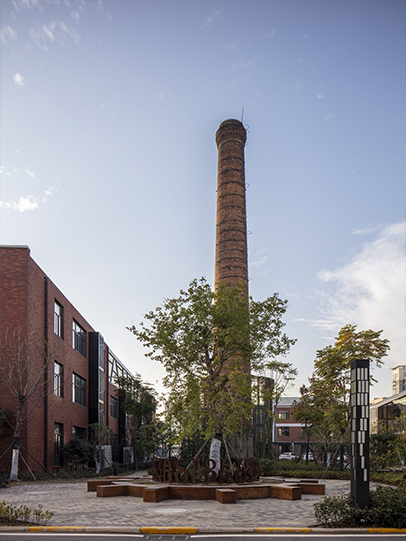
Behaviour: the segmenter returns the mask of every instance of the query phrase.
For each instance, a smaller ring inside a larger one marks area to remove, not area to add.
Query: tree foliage
[[[378,331],[374,331],[370,329],[365,331],[357,331],[357,325],[346,325],[339,332],[334,344],[317,351],[314,365],[315,369],[315,375],[322,380],[339,391],[344,401],[346,401],[348,395],[350,380],[350,370],[351,362],[358,359],[366,359],[370,360],[372,366],[380,367],[383,363],[382,358],[387,356],[390,348],[388,339],[381,339],[382,330]]]
[[[145,315],[145,322],[129,329],[148,350],[147,357],[162,363],[166,370],[165,385],[169,390],[169,415],[179,430],[179,439],[190,436],[199,429],[209,437],[217,433],[235,434],[241,427],[241,422],[251,417],[250,384],[250,371],[259,372],[268,368],[269,363],[281,355],[286,355],[294,342],[283,333],[283,323],[281,319],[287,309],[287,301],[281,300],[276,294],[261,302],[254,301],[250,298],[248,302],[245,289],[241,286],[228,287],[221,283],[215,293],[203,277],[191,282],[186,291],[181,290],[179,297],[164,300],[163,305]]]
[[[349,407],[350,369],[352,361],[359,359],[369,359],[372,366],[380,367],[389,349],[389,340],[380,338],[383,331],[368,330],[364,331],[357,331],[357,325],[346,325],[339,332],[334,344],[317,351],[314,366],[314,374],[309,380],[309,385],[301,388],[301,399],[294,409],[295,419],[304,423],[309,436],[318,441],[321,445],[320,451],[325,456],[332,453],[337,454],[337,441],[343,446],[346,435],[349,431],[350,412]]]

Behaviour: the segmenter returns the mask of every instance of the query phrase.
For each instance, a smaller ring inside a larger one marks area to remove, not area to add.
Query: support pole
[[[355,505],[362,509],[369,507],[369,416],[369,360],[356,360],[351,363],[351,391],[350,398],[351,422],[351,495]]]

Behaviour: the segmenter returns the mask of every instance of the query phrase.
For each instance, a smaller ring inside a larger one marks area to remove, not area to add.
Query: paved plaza
[[[189,526],[193,527],[223,529],[251,527],[304,527],[315,526],[313,503],[320,502],[323,496],[311,495],[302,495],[302,500],[292,501],[274,499],[240,500],[235,504],[223,505],[215,501],[200,501],[168,500],[157,503],[144,503],[141,498],[129,497],[98,498],[95,492],[87,492],[86,482],[78,483],[32,483],[17,485],[1,490],[0,499],[14,505],[24,505],[36,507],[40,504],[47,510],[54,512],[53,518],[49,521],[48,526],[136,528],[144,526]],[[326,480],[326,496],[347,492],[350,492],[350,481]]]

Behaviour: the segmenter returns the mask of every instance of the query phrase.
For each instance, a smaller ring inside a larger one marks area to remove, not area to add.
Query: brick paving
[[[0,499],[14,505],[24,505],[36,507],[40,504],[46,509],[55,513],[48,526],[114,527],[133,528],[144,526],[186,526],[222,528],[261,527],[307,527],[315,525],[313,505],[324,497],[315,495],[303,495],[301,500],[291,501],[272,499],[250,500],[240,500],[235,504],[223,505],[215,501],[200,501],[168,500],[157,503],[144,503],[141,498],[129,497],[97,498],[96,492],[87,492],[87,483],[33,483],[17,485],[1,490]],[[350,481],[325,480],[327,496],[350,491]]]

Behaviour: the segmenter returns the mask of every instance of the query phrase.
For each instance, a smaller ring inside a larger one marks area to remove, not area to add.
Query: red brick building
[[[274,440],[276,448],[276,453],[278,457],[281,453],[290,452],[297,454],[295,455],[301,456],[305,449],[306,445],[306,438],[303,432],[304,425],[294,420],[292,414],[292,409],[294,405],[294,402],[299,402],[300,398],[298,397],[281,397],[276,408],[276,414]]]
[[[114,382],[115,375],[130,374],[109,348],[102,335],[93,328],[30,256],[30,249],[26,246],[0,246],[0,318],[1,362],[10,362],[10,352],[5,341],[18,331],[22,342],[28,341],[34,336],[48,345],[49,358],[41,389],[34,394],[25,407],[24,416],[28,415],[24,422],[20,439],[22,460],[20,467],[24,469],[24,460],[32,471],[64,466],[62,450],[64,444],[73,436],[88,438],[89,425],[98,422],[108,426],[113,432],[109,453],[114,461],[121,461],[122,449],[126,445],[125,416],[120,407],[120,402]],[[6,432],[0,442],[1,470],[9,468],[11,453],[7,452],[12,443],[12,435]],[[0,386],[0,407],[9,409],[15,417],[16,401]],[[36,359],[29,362],[44,363],[44,355],[37,355]]]

